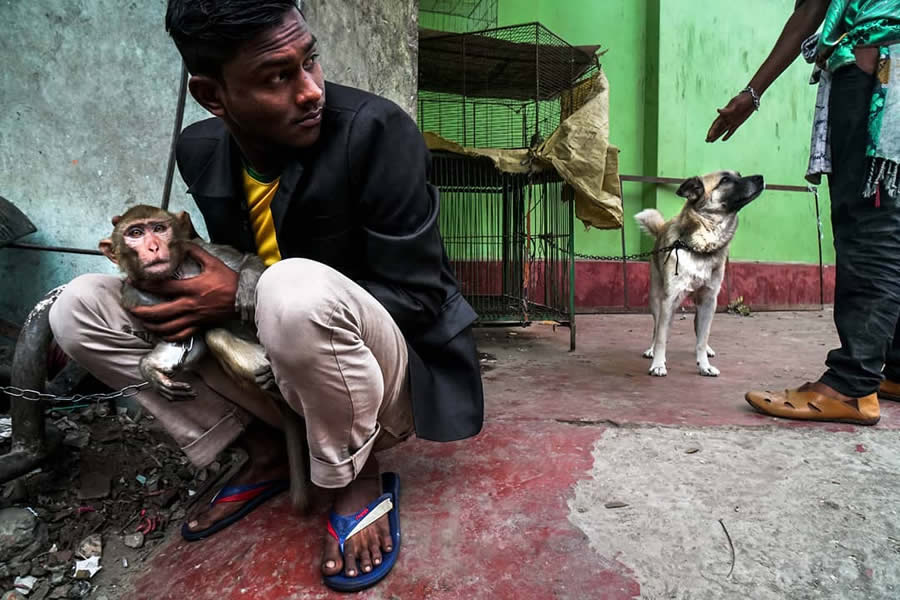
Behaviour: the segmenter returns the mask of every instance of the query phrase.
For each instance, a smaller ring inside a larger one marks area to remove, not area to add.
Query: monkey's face
[[[122,231],[122,245],[120,249],[119,263],[124,269],[127,265],[131,277],[141,280],[156,280],[170,278],[183,259],[182,241],[173,236],[173,221],[169,219],[132,220]]]
[[[113,218],[114,228],[111,236],[100,241],[99,250],[113,262],[133,281],[158,280],[171,278],[184,259],[186,248],[185,244],[196,235],[192,226],[189,215],[185,212],[176,215],[160,208],[147,205],[138,205],[132,207],[122,215]]]

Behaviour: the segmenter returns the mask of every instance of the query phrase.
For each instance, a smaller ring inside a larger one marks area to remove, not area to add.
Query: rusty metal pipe
[[[46,430],[44,414],[44,402],[12,397],[10,414],[12,418],[12,447],[10,453],[0,456],[0,484],[30,472],[52,454],[59,442],[59,436]],[[16,345],[11,376],[11,386],[43,392],[46,384],[48,351],[53,336],[49,324],[49,311],[65,286],[60,286],[47,294],[30,312],[21,330]]]
[[[101,256],[103,255],[99,250],[70,247],[53,246],[49,245],[27,243],[21,242],[12,242],[5,247],[22,250],[30,250],[54,252]]]
[[[168,210],[173,182],[176,163],[176,151],[177,141],[182,129],[189,75],[186,65],[182,62],[181,67],[180,84],[179,88],[174,127],[171,140],[169,157],[168,161],[161,205],[161,209]]]

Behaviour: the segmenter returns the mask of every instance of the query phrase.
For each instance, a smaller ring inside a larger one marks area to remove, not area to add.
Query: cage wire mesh
[[[570,302],[571,281],[569,247],[572,231],[571,190],[553,171],[534,176],[503,173],[497,170],[489,159],[471,158],[451,153],[435,152],[432,181],[441,191],[442,212],[440,226],[447,252],[453,264],[464,295],[478,312],[480,323],[521,324],[533,321],[552,320],[569,324],[572,318]]]
[[[461,33],[491,28],[497,26],[498,6],[498,0],[420,0],[419,9],[419,15],[420,25],[440,31]]]
[[[500,173],[489,160],[435,151],[432,181],[442,192],[441,231],[463,291],[478,313],[480,323],[525,323],[537,320],[552,320],[571,325],[574,321],[574,273],[573,264],[574,191],[553,172],[533,175]],[[433,132],[465,147],[518,149],[534,147],[549,136],[561,122],[586,102],[597,63],[593,53],[570,45],[537,22],[452,36],[424,31],[420,39],[418,122],[421,130]]]

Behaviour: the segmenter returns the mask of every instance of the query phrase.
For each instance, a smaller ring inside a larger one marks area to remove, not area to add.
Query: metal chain
[[[575,257],[591,260],[602,261],[627,261],[650,257],[654,255],[661,254],[678,250],[690,250],[689,246],[680,240],[676,240],[673,244],[646,252],[627,255],[612,255],[608,256],[600,255],[594,255],[576,252],[573,253]],[[559,246],[548,238],[545,240],[549,245],[562,252],[569,253],[569,249],[564,249]]]
[[[59,396],[31,390],[23,389],[13,386],[0,386],[0,393],[4,393],[13,398],[20,398],[24,400],[33,402],[48,401],[55,403],[67,403],[98,402],[130,397],[134,396],[142,389],[150,385],[148,381],[143,383],[129,385],[117,391],[106,393],[87,394],[87,395],[78,394],[71,396]]]

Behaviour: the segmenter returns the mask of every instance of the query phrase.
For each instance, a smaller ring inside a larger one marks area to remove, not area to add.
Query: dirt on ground
[[[165,435],[152,417],[145,416],[134,419],[123,409],[105,403],[74,408],[54,407],[47,412],[51,427],[58,429],[64,440],[56,454],[36,470],[3,486],[0,495],[0,514],[7,508],[25,509],[37,517],[36,543],[29,552],[0,561],[0,597],[12,590],[29,591],[28,600],[62,598],[118,598],[118,584],[132,570],[142,568],[142,563],[171,529],[180,527],[191,504],[204,496],[224,467],[218,461],[206,469],[196,470]],[[100,544],[100,570],[93,575],[82,573],[76,579],[76,562],[96,553],[98,535]],[[0,440],[0,455],[10,450],[10,439]],[[230,464],[230,456],[223,459]]]

